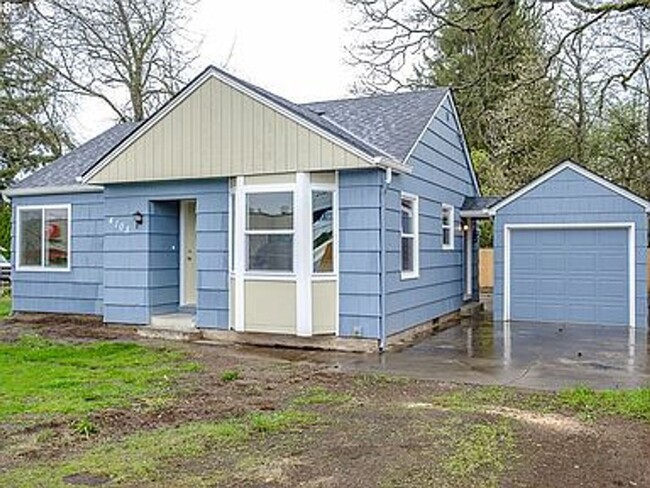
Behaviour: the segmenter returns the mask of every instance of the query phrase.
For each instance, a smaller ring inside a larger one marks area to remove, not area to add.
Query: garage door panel
[[[567,318],[566,322],[571,323],[597,323],[598,319],[597,306],[593,305],[576,303],[570,305],[568,309]]]
[[[560,272],[564,271],[565,267],[565,256],[560,253],[557,252],[553,253],[548,253],[543,255],[539,255],[537,261],[538,267],[542,267],[550,271],[555,271]]]
[[[564,306],[558,303],[550,303],[546,302],[541,304],[538,303],[535,316],[527,318],[526,320],[538,320],[542,322],[557,322],[562,321],[565,313]],[[540,317],[537,319],[534,317]]]
[[[538,295],[543,294],[549,297],[562,297],[565,292],[565,282],[559,277],[555,278],[541,278],[535,281],[538,285],[536,291]]]
[[[589,254],[580,253],[577,255],[573,255],[573,265],[576,271],[579,272],[593,273],[594,269],[596,269],[598,265],[597,261],[596,256]]]
[[[618,254],[602,253],[599,257],[597,265],[597,270],[608,271],[615,271],[619,269],[627,267],[628,257],[626,252],[624,255]]]
[[[610,325],[627,325],[629,318],[627,228],[597,229],[580,228],[576,229],[513,229],[510,238],[510,317],[514,320],[579,323],[598,323]]]
[[[535,268],[535,262],[537,258],[536,254],[533,252],[520,252],[516,254],[518,255],[512,257],[511,262],[511,269],[518,270],[530,270]]]

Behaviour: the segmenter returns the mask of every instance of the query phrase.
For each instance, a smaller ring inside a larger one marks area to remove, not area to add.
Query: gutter
[[[380,196],[380,315],[379,338],[379,351],[384,353],[386,346],[386,244],[386,197],[388,186],[392,180],[392,170],[386,167],[385,176],[382,184]]]
[[[394,159],[385,157],[376,157],[372,159],[376,165],[381,167],[387,170],[395,171],[400,173],[412,174],[412,167],[406,164],[400,162]]]
[[[489,208],[478,210],[460,210],[460,217],[463,218],[486,219],[492,216]]]
[[[15,197],[26,196],[51,195],[74,193],[94,193],[103,191],[103,186],[91,185],[73,184],[75,185],[69,185],[45,187],[18,188],[3,190],[2,195],[4,199]]]

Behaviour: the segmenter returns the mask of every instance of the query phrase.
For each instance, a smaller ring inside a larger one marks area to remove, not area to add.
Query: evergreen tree
[[[553,141],[557,136],[557,125],[554,114],[553,84],[545,75],[545,58],[541,43],[540,19],[534,10],[518,1],[496,2],[489,8],[480,0],[451,0],[446,17],[451,21],[439,31],[432,41],[435,55],[425,59],[424,65],[417,70],[416,85],[453,86],[469,145],[475,151],[479,151],[483,158],[480,165],[479,179],[489,192],[506,193],[529,181],[561,155],[555,153]]]

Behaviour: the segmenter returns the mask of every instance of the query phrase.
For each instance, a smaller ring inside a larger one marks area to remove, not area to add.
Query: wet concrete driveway
[[[559,325],[535,323],[493,323],[487,311],[475,318],[465,319],[454,326],[435,335],[427,337],[407,348],[382,354],[337,353],[256,348],[256,354],[271,355],[291,360],[302,360],[335,365],[346,371],[374,372],[425,379],[488,385],[515,386],[536,389],[554,390],[582,385],[598,389],[650,387],[650,359],[648,329],[637,328],[578,325]]]
[[[625,327],[615,327],[529,323],[496,324],[484,316],[465,321],[456,326],[424,339],[409,348],[380,355],[348,357],[340,360],[340,366],[347,370],[377,371],[420,378],[491,385],[503,385],[552,390],[581,385],[599,389],[650,386],[650,368],[647,329],[629,329]]]

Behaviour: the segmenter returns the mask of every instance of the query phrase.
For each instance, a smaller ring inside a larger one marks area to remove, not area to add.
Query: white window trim
[[[454,233],[455,219],[455,210],[454,206],[449,204],[443,203],[441,206],[441,246],[443,250],[454,250],[455,246],[455,237]],[[444,224],[443,213],[444,215],[445,210],[448,210],[450,215],[450,223],[447,225]],[[444,229],[448,228],[450,237],[450,243],[445,244],[444,239]]]
[[[58,273],[71,271],[71,253],[72,241],[71,237],[72,221],[72,208],[71,204],[53,204],[49,205],[28,205],[16,207],[16,271],[23,272],[51,272]],[[62,209],[66,210],[68,223],[67,228],[67,267],[48,267],[44,265],[46,248],[44,244],[45,228],[45,210],[60,210]],[[42,237],[41,261],[42,265],[38,266],[29,265],[23,266],[21,263],[21,224],[20,213],[24,210],[41,210],[42,214]]]
[[[627,229],[628,235],[628,284],[629,322],[628,326],[632,329],[636,327],[636,226],[634,222],[607,222],[603,223],[578,223],[510,224],[504,224],[504,246],[503,251],[504,255],[503,268],[503,321],[508,323],[511,319],[511,237],[512,231],[517,230],[566,229],[614,229],[618,228]]]
[[[419,197],[413,194],[402,192],[400,198],[400,262],[401,278],[402,280],[415,279],[419,278]],[[402,237],[412,237],[413,241],[413,270],[410,271],[401,270]],[[401,205],[403,200],[408,200],[412,202],[413,206],[413,234],[404,234],[402,229],[401,218]]]
[[[338,278],[339,263],[338,234],[339,230],[338,213],[338,195],[336,183],[312,183],[310,191],[310,230],[313,226],[313,212],[311,206],[311,200],[313,192],[332,192],[333,221],[332,226],[334,235],[333,236],[334,245],[333,249],[334,255],[334,265],[332,272],[317,272],[313,271],[313,232],[311,236],[311,253],[312,281],[326,281]]]

